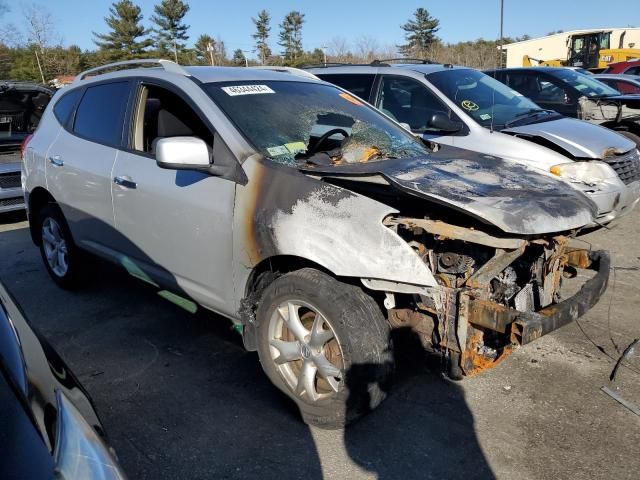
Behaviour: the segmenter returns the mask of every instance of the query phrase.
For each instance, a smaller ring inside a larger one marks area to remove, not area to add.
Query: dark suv
[[[0,81],[0,213],[16,210],[25,209],[24,201],[21,186],[21,146],[26,138],[35,131],[42,115],[53,94],[54,90],[45,86],[33,83],[8,81]]]
[[[624,95],[591,75],[584,74],[569,68],[557,67],[527,67],[492,70],[485,72],[546,109],[553,110],[566,116],[588,121],[615,130],[631,139],[640,147],[640,95]]]

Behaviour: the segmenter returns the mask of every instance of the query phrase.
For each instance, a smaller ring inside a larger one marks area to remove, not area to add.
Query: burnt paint
[[[411,195],[422,197],[458,210],[482,221],[496,226],[506,232],[527,235],[558,232],[581,227],[589,223],[596,214],[596,207],[587,197],[559,180],[542,174],[523,165],[500,158],[451,147],[444,147],[438,152],[426,157],[406,159],[392,159],[356,164],[318,167],[314,166],[302,167],[303,171],[320,175],[347,176],[353,177],[377,174],[383,176],[393,186]]]

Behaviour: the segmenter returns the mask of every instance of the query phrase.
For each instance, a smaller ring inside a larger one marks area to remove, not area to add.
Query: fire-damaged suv
[[[550,175],[510,161],[449,147],[437,151],[352,94],[303,72],[283,69],[279,72],[251,68],[181,67],[171,62],[144,60],[155,68],[131,68],[105,73],[108,68],[134,67],[129,61],[82,73],[73,85],[57,93],[25,152],[24,173],[31,234],[53,279],[64,288],[76,285],[85,265],[83,252],[91,252],[121,265],[131,274],[153,285],[165,297],[190,310],[201,306],[227,316],[242,334],[246,348],[258,351],[263,369],[276,386],[297,402],[305,421],[325,427],[342,426],[378,405],[387,394],[393,366],[391,330],[404,329],[430,351],[443,355],[451,377],[471,375],[502,360],[515,346],[523,345],[579,317],[596,302],[606,288],[610,261],[607,252],[583,250],[572,238],[595,217],[596,207],[585,195]],[[561,283],[576,277],[578,268],[596,271],[574,296],[561,299]]]

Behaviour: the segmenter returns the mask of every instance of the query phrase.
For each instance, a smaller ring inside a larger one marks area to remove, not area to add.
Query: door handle
[[[60,156],[61,155],[57,155],[53,156],[49,156],[48,158],[50,163],[56,166],[63,166],[64,164],[64,162]]]
[[[117,176],[113,178],[113,182],[118,185],[122,186],[126,188],[135,189],[137,188],[137,183],[130,179],[130,178],[122,176]]]

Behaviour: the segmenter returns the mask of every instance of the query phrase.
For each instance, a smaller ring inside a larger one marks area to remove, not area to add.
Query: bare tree
[[[332,58],[333,61],[341,62],[345,62],[351,55],[348,42],[345,37],[339,36],[334,36],[327,44],[327,50],[328,56]]]
[[[357,38],[355,42],[355,47],[356,53],[364,62],[369,62],[375,59],[376,53],[379,47],[379,44],[375,37],[370,36],[366,35],[362,35]]]
[[[35,47],[34,52],[43,83],[46,82],[45,77],[45,72],[48,58],[47,51],[56,43],[61,43],[60,38],[56,32],[53,18],[50,12],[40,5],[35,4],[31,4],[23,7],[23,15],[26,22],[27,42]]]

